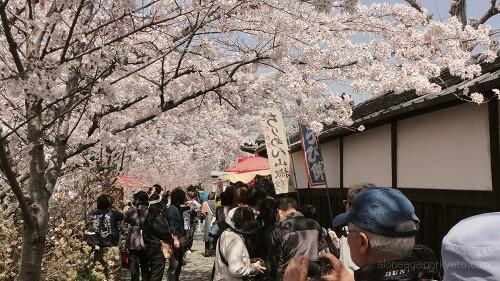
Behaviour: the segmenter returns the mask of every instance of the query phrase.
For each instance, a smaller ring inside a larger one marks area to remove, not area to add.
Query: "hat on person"
[[[337,227],[351,223],[364,230],[384,236],[393,237],[408,237],[415,236],[418,230],[419,220],[415,213],[414,207],[410,201],[401,191],[392,188],[376,187],[371,187],[365,189],[355,197],[352,203],[352,207],[350,212],[343,213],[335,217],[333,221],[333,226]],[[409,231],[398,231],[398,226],[407,221],[414,221],[417,225],[417,229]]]
[[[447,234],[443,239],[441,251],[444,270],[444,281],[467,280],[500,281],[500,212],[488,213],[473,216],[465,219],[456,224]]]
[[[244,234],[250,234],[256,231],[261,228],[263,224],[260,220],[255,217],[253,210],[249,207],[243,206],[244,207],[239,207],[231,209],[227,215],[226,222],[231,228],[237,232]]]

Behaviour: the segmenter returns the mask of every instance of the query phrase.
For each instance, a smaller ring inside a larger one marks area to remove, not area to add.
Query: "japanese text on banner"
[[[289,155],[287,138],[281,113],[277,108],[267,109],[263,123],[264,132],[266,145],[272,178],[275,188],[277,194],[288,192],[290,172],[290,157]]]
[[[310,187],[317,186],[322,186],[326,185],[326,177],[324,169],[324,164],[321,152],[316,134],[308,126],[303,124],[299,124],[303,150],[304,154],[306,170],[309,184]]]

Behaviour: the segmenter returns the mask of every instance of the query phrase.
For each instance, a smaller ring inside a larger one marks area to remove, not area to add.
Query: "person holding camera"
[[[314,281],[318,280],[325,281],[355,281],[354,277],[351,273],[338,258],[331,254],[327,253],[319,256],[320,262],[312,262],[308,257],[302,256],[297,256],[290,261],[284,275],[284,281],[308,281],[312,280]]]
[[[423,280],[421,272],[415,267],[416,261],[412,254],[415,244],[415,236],[418,230],[419,220],[415,213],[414,207],[407,197],[399,190],[390,188],[369,187],[358,194],[352,202],[352,207],[350,211],[339,215],[333,221],[334,227],[347,225],[347,239],[349,244],[351,257],[355,264],[360,267],[352,276],[344,264],[332,255],[328,254],[319,256],[320,260],[327,261],[328,269],[318,278],[325,281],[381,281],[392,280],[416,281]],[[308,261],[302,258],[296,258],[287,269],[285,281],[305,281],[312,275],[308,272],[310,267]]]
[[[290,260],[297,256],[305,256],[311,259],[317,259],[318,255],[323,252],[328,252],[328,244],[322,228],[315,220],[306,217],[301,213],[297,211],[298,206],[296,200],[292,198],[280,198],[277,205],[279,220],[274,227],[271,234],[270,253],[272,253],[268,266],[270,271],[269,276],[270,280],[281,281]]]
[[[256,261],[252,263],[247,249],[245,245],[245,237],[262,227],[262,223],[256,219],[251,208],[246,206],[231,209],[227,215],[226,222],[229,226],[221,235],[216,246],[216,251],[215,274],[214,281],[234,281],[251,280],[252,276],[264,273],[266,269],[261,263],[261,261]]]

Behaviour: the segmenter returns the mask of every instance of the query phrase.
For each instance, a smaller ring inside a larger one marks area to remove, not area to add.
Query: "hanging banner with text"
[[[266,110],[265,117],[263,121],[263,127],[266,146],[272,178],[275,188],[277,194],[288,193],[290,172],[290,158],[288,148],[288,142],[282,115],[280,111],[274,107],[270,109]]]
[[[310,128],[309,126],[299,123],[299,127],[304,157],[305,166],[308,179],[309,186],[312,187],[326,186],[326,177],[324,169],[324,164],[317,136]]]

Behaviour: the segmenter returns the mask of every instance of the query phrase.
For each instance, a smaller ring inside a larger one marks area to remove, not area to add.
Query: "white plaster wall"
[[[308,188],[308,182],[304,164],[304,156],[302,150],[298,151],[290,154],[293,159],[293,164],[295,173],[295,177],[294,176],[293,173],[291,174],[292,182],[295,182],[295,178],[297,179],[297,188]],[[292,188],[295,186],[294,184]]]
[[[383,126],[374,128],[344,138],[344,186],[347,187],[363,183],[372,183],[379,186],[385,186],[389,187],[392,185],[391,164],[391,150],[390,127],[388,124]]]
[[[321,150],[324,162],[324,166],[325,170],[328,187],[340,188],[340,161],[339,140],[334,140],[320,145]]]
[[[398,187],[449,189],[491,190],[491,180],[488,117],[487,105],[479,105],[469,103],[407,119],[398,122]]]

